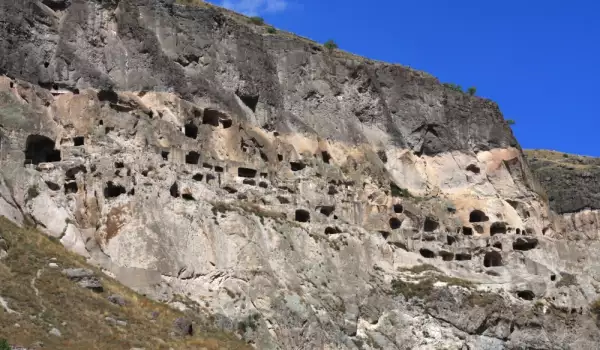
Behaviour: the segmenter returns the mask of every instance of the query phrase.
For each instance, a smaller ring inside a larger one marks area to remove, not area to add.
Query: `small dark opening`
[[[259,153],[261,158],[264,162],[268,162],[269,160],[268,156],[267,155],[264,151],[260,150]]]
[[[53,191],[57,191],[60,190],[60,185],[59,185],[55,183],[50,181],[47,181],[45,182],[49,189]]]
[[[469,218],[469,222],[484,222],[489,220],[489,219],[482,210],[473,210],[470,214]]]
[[[455,256],[455,260],[458,261],[467,261],[472,259],[472,258],[471,254],[465,253],[456,253]]]
[[[249,168],[240,167],[239,169],[238,167],[238,177],[252,178],[256,177],[257,173],[257,170]]]
[[[118,94],[115,92],[111,90],[100,90],[97,95],[98,99],[102,102],[103,101],[107,101],[111,103],[117,103],[118,101]]]
[[[402,221],[397,218],[390,218],[389,221],[389,225],[391,229],[398,229],[401,227]]]
[[[518,237],[513,243],[513,250],[526,251],[536,248],[538,244],[538,240],[536,238],[524,237]]]
[[[506,224],[502,222],[496,222],[492,224],[490,228],[490,235],[502,234],[506,234],[507,228],[506,229]]]
[[[202,181],[203,179],[203,175],[199,173],[198,173],[194,175],[193,175],[192,179],[195,181]]]
[[[378,153],[377,154],[380,159],[383,163],[387,163],[388,160],[385,151],[381,150],[380,150],[376,152]]]
[[[99,120],[98,125],[102,126],[104,124],[103,121],[104,120]]]
[[[397,204],[393,205],[393,211],[396,213],[402,213],[403,211],[403,205],[401,204]]]
[[[169,190],[172,197],[176,198],[180,197],[180,194],[177,182],[173,183]]]
[[[71,90],[74,95],[78,95],[80,92],[78,88],[75,88],[71,89]]]
[[[205,124],[211,125],[217,127],[219,126],[219,120],[222,115],[219,111],[208,108],[204,110],[204,114],[203,116],[202,123]]]
[[[186,200],[194,201],[195,200],[192,194],[188,192],[184,193],[183,192],[182,197],[185,201]]]
[[[389,237],[391,233],[387,231],[379,231],[379,232],[384,239],[385,240],[387,240],[388,236]]]
[[[27,137],[26,142],[25,158],[26,158],[25,164],[30,162],[35,165],[45,162],[57,162],[61,160],[61,156],[60,151],[55,149],[55,142],[49,138],[41,135],[31,135]]]
[[[47,68],[49,67],[49,62],[44,62],[44,67]]]
[[[447,243],[448,245],[452,245],[456,242],[456,238],[454,236],[448,235],[447,236]]]
[[[516,234],[519,235],[521,234],[521,229],[519,228],[516,229]]]
[[[493,244],[492,247],[496,248],[500,250],[502,250],[502,244],[501,242],[497,242]]]
[[[115,184],[111,181],[108,181],[104,189],[104,196],[107,198],[112,198],[117,197],[122,194],[125,194],[126,192],[125,188],[121,185]]]
[[[254,179],[250,179],[248,178],[243,180],[243,184],[254,186],[256,185],[256,181]]]
[[[210,169],[214,168],[213,167],[211,164],[207,163],[204,163],[202,164],[203,168]]]
[[[450,261],[454,260],[454,254],[450,252],[444,251],[440,251],[440,253],[439,253],[443,260],[444,261]]]
[[[279,154],[278,155],[278,161],[283,161],[283,155]]]
[[[211,175],[210,173],[206,175],[206,182],[208,183],[213,180],[217,178],[212,174]]]
[[[328,217],[335,211],[335,206],[322,206],[321,208],[320,206],[319,212],[324,215]]]
[[[87,173],[87,170],[85,166],[84,165],[80,165],[71,168],[67,170],[65,174],[66,178],[70,180],[74,180],[77,174],[81,172],[82,173]]]
[[[161,151],[161,155],[163,159],[163,160],[167,161],[168,160],[169,152],[167,151]]]
[[[124,168],[125,164],[124,166],[124,162],[120,161],[118,161],[114,163],[115,168],[120,169],[120,168]]]
[[[76,182],[74,181],[70,182],[66,182],[64,185],[64,190],[65,194],[76,193],[78,192],[78,187]]]
[[[196,139],[198,134],[198,126],[197,126],[191,122],[188,123],[184,125],[184,130],[185,136],[194,139]]]
[[[188,164],[198,164],[200,158],[200,154],[198,152],[192,151],[190,152],[188,152],[185,158],[185,162]]]
[[[266,172],[261,172],[260,175],[262,178],[266,178],[268,177],[268,173]]]
[[[105,134],[109,134],[110,132],[114,130],[114,127],[110,127],[109,126],[105,127]]]
[[[502,257],[500,253],[495,251],[490,251],[485,254],[484,259],[484,266],[487,267],[492,267],[503,266]]]
[[[551,281],[555,281],[556,279],[556,275],[555,274],[551,274],[551,275],[550,277]]]
[[[436,254],[432,251],[428,249],[422,248],[419,251],[422,257],[423,256],[425,258],[435,258],[436,256]]]
[[[10,85],[10,88],[14,88],[14,82],[11,81],[9,85]]]
[[[330,185],[328,189],[328,195],[334,195],[338,193],[338,191],[336,187],[332,185]]]
[[[231,119],[221,119],[220,122],[224,129],[230,128],[232,126],[233,122]]]
[[[339,228],[335,227],[326,227],[325,232],[325,234],[337,234],[342,232]]]
[[[524,291],[519,291],[517,292],[517,296],[522,299],[530,301],[534,299],[535,298],[535,294],[532,291],[528,290],[522,290]]]
[[[331,159],[331,158],[330,154],[326,151],[322,151],[321,153],[323,161],[325,162],[323,163],[329,164]]]
[[[474,164],[471,164],[467,166],[466,170],[472,172],[476,174],[479,174],[480,172],[480,168]]]
[[[281,196],[277,196],[277,198],[281,205],[282,204],[289,204],[290,202],[290,201],[287,197]]]
[[[128,195],[132,196],[135,195],[135,188],[132,188],[128,193]]]
[[[224,172],[224,168],[220,166],[215,166],[215,171],[219,173],[220,173]]]
[[[222,188],[224,189],[224,190],[231,194],[238,192],[236,191],[238,190],[234,188],[229,186],[226,186]]]
[[[426,217],[424,224],[424,231],[427,232],[432,232],[436,230],[439,226],[439,224],[435,219],[430,217]]]
[[[262,181],[260,182],[259,183],[259,187],[267,189],[265,188],[268,188],[268,183],[263,181]]]
[[[80,136],[73,138],[74,146],[83,146],[84,144],[84,137]]]
[[[53,84],[52,86],[53,90],[58,90],[59,88],[57,84]]]
[[[238,90],[236,90],[236,94],[244,104],[254,112],[256,111],[256,107],[259,100],[259,95],[256,95],[243,93]]]
[[[307,166],[304,163],[300,162],[290,162],[291,170],[295,172],[295,171],[299,171],[304,169]]]
[[[474,235],[473,234],[473,229],[469,227],[463,227],[462,230],[463,235],[470,236]]]
[[[310,215],[309,211],[303,209],[299,209],[295,211],[295,221],[302,222],[309,222],[310,220]]]

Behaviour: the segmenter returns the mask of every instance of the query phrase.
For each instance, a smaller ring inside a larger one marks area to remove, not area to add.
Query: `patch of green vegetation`
[[[472,86],[467,89],[467,93],[471,96],[474,96],[475,95],[477,90],[475,89],[477,88]]]
[[[433,284],[436,282],[432,278],[428,278],[420,281],[414,282],[416,283],[404,281],[400,279],[394,279],[391,284],[392,290],[394,294],[399,295],[404,295],[408,300],[414,297],[418,298],[423,299],[432,293],[434,288]]]
[[[154,349],[162,348],[191,349],[205,348],[214,350],[223,348],[252,349],[248,345],[229,334],[214,329],[194,313],[185,314],[162,303],[156,302],[136,293],[104,274],[98,269],[85,263],[83,258],[70,252],[44,235],[31,228],[20,228],[0,216],[0,235],[9,243],[8,255],[0,264],[0,294],[7,302],[10,308],[19,313],[7,314],[0,306],[0,339],[7,340],[1,342],[0,350],[8,343],[28,347],[39,341],[44,342],[44,348],[70,350],[88,349],[92,350],[141,348]],[[84,268],[92,270],[100,278],[104,291],[94,292],[81,287],[62,274],[60,269],[47,269],[49,261],[54,261],[62,268]],[[170,337],[174,321],[182,316],[191,320],[197,329],[193,336],[181,337]],[[117,330],[114,326],[104,321],[105,316],[127,321],[126,331]],[[118,306],[108,301],[108,295],[121,295],[128,303],[124,306]],[[48,333],[49,323],[59,329],[63,337],[54,337]],[[17,322],[21,327],[15,328]],[[32,282],[37,289],[32,288]]]
[[[572,286],[576,284],[576,278],[574,275],[564,272],[560,272],[561,277],[560,281],[557,282],[556,287],[558,288],[563,287],[567,287]]]
[[[443,83],[443,86],[454,91],[460,92],[462,93],[464,92],[461,86],[457,84],[451,83]]]
[[[29,188],[27,194],[28,192],[28,198],[31,199],[35,198],[40,195],[40,192],[37,184],[30,186]]]
[[[420,265],[416,265],[409,268],[399,268],[400,272],[401,271],[409,272],[415,274],[420,274],[427,271],[440,272],[441,272],[439,269],[434,266],[430,264],[422,264]]]
[[[254,16],[249,18],[250,23],[254,24],[255,25],[264,25],[264,19],[262,17],[256,16]]]
[[[474,292],[469,295],[468,300],[469,305],[484,307],[500,303],[502,298],[496,294],[485,292]]]
[[[403,188],[401,188],[394,183],[392,182],[390,182],[391,194],[394,197],[401,197],[408,198],[412,197],[412,196],[408,190]]]
[[[330,39],[324,43],[324,47],[330,51],[331,51],[338,48],[338,46],[334,40]]]
[[[11,346],[9,345],[7,340],[5,339],[0,339],[0,350],[11,350]]]
[[[238,331],[243,334],[244,333],[249,329],[251,329],[255,332],[258,327],[257,321],[260,319],[260,314],[256,313],[252,315],[243,320],[238,323]]]
[[[599,316],[600,316],[600,298],[591,303],[590,308],[591,312]]]
[[[278,33],[277,32],[276,28],[272,27],[274,26],[269,26],[267,29],[267,33],[272,34]]]
[[[509,126],[515,125],[516,124],[515,120],[511,119],[507,119],[506,121]]]

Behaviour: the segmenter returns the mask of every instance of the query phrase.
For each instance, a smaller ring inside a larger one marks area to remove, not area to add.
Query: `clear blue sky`
[[[522,148],[541,148],[600,157],[600,0],[457,0],[453,1],[435,0],[215,0],[211,2],[251,14],[261,15],[270,24],[320,42],[333,38],[341,49],[374,59],[407,65],[431,73],[442,81],[457,83],[464,87],[477,86],[478,95],[497,101],[506,119],[514,119],[517,123],[513,128]]]

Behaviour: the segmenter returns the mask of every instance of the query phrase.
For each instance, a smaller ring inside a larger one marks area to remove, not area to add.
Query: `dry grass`
[[[196,328],[196,335],[186,338],[171,336],[172,323],[176,318],[184,316],[181,312],[137,294],[94,268],[87,265],[82,258],[66,251],[61,245],[32,229],[21,229],[0,216],[0,235],[9,243],[8,257],[0,262],[0,295],[8,302],[8,306],[20,314],[8,313],[0,306],[0,338],[8,339],[10,343],[29,347],[40,340],[46,349],[128,349],[135,347],[150,349],[197,349],[203,347],[209,349],[252,349],[232,335],[213,330]],[[83,267],[93,269],[101,279],[104,287],[104,293],[96,293],[82,288],[62,275],[61,268]],[[126,306],[120,307],[109,302],[106,297],[112,294],[121,294],[128,302]],[[123,327],[110,325],[104,320],[107,316],[126,321],[127,325]],[[52,336],[47,332],[54,326],[62,333],[61,337]],[[39,298],[31,285],[38,271],[42,271],[40,276],[34,284],[39,291]],[[54,269],[48,266],[53,257],[60,268]],[[150,315],[154,312],[159,312],[154,321]],[[201,320],[195,320],[196,326]]]

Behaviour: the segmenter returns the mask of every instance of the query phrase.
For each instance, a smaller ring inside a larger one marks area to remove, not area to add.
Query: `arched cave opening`
[[[489,220],[489,219],[482,210],[473,210],[470,214],[469,218],[469,222],[484,222]]]
[[[485,254],[484,259],[484,266],[487,267],[492,267],[503,266],[503,264],[502,257],[500,253],[496,251],[490,251]]]
[[[61,161],[61,154],[60,150],[55,150],[55,142],[49,138],[45,136],[39,135],[29,135],[26,140],[25,160],[25,164],[29,163],[29,162],[35,165],[46,162],[56,162]]]

